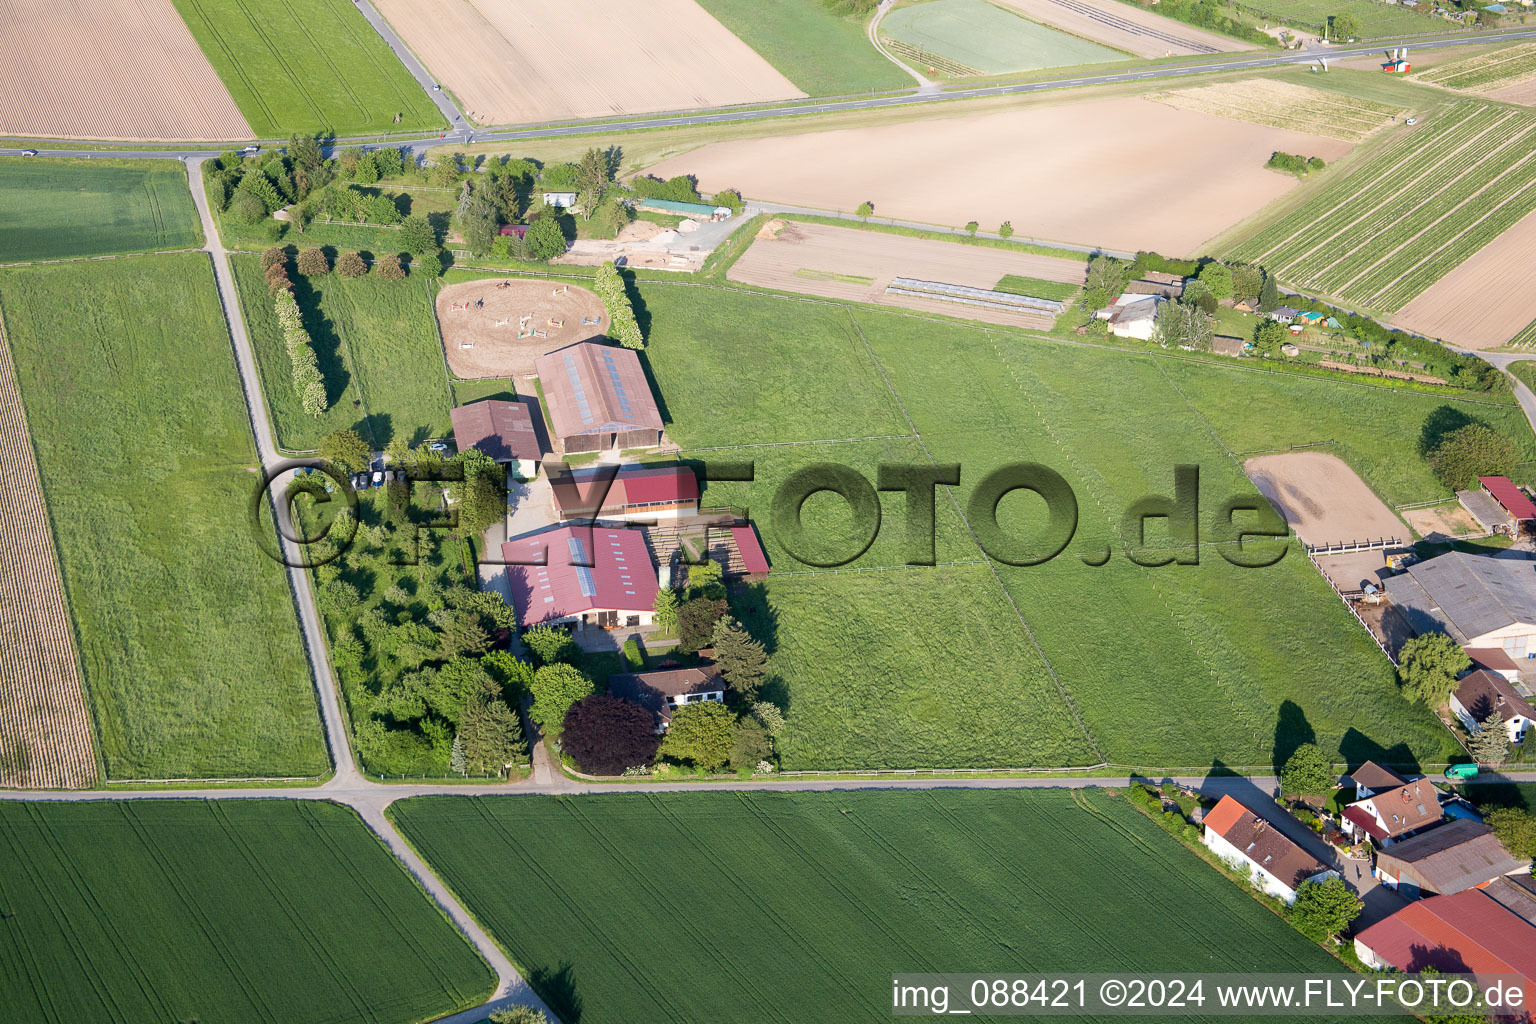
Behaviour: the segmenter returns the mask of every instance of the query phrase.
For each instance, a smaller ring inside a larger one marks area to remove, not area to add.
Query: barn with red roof
[[[502,546],[510,594],[522,628],[542,624],[571,626],[577,629],[634,627],[653,624],[658,583],[656,571],[643,529],[615,527],[564,526],[506,541]]]
[[[1429,966],[1446,973],[1475,973],[1486,986],[1495,975],[1517,975],[1524,979],[1536,978],[1536,928],[1479,888],[1413,902],[1385,919],[1363,930],[1355,939],[1355,949],[1363,963],[1372,968],[1418,972]]]

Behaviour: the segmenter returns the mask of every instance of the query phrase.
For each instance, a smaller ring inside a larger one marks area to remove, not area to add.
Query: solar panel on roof
[[[573,566],[577,574],[579,586],[583,595],[589,597],[594,597],[596,593],[595,581],[590,568],[576,563],[587,561],[582,543],[579,538],[570,535],[567,539]]]

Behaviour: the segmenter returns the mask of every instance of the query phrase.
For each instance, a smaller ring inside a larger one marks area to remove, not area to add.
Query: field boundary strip
[[[87,704],[75,634],[20,387],[0,310],[0,469],[6,484],[0,492],[0,628],[7,641],[0,655],[0,787],[71,789],[92,787],[99,775],[93,723]]]

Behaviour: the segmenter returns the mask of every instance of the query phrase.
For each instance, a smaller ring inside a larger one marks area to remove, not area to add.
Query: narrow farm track
[[[90,787],[97,780],[97,760],[73,631],[21,395],[3,323],[0,318],[0,487],[0,636],[6,641],[0,652],[0,787],[67,789]]]

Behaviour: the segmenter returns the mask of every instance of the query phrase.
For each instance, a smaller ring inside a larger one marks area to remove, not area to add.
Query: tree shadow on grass
[[[299,275],[293,283],[293,294],[300,309],[304,327],[308,334],[325,387],[328,407],[341,401],[351,382],[351,375],[345,364],[341,349],[341,339],[334,323],[321,311],[322,291],[314,287],[309,278]]]
[[[1460,409],[1447,405],[1443,405],[1430,412],[1422,427],[1418,444],[1419,455],[1424,456],[1439,446],[1446,436],[1463,427],[1473,424],[1486,425],[1482,420],[1468,415]]]
[[[564,1024],[579,1024],[582,1014],[582,1001],[573,979],[573,965],[567,961],[561,964],[558,970],[551,971],[548,967],[539,967],[530,972],[527,979],[530,985]]]
[[[1280,706],[1275,729],[1273,749],[1274,753],[1274,767],[1277,773],[1301,745],[1315,743],[1316,736],[1302,709],[1292,701],[1284,700]]]
[[[1398,771],[1416,772],[1420,770],[1417,758],[1405,743],[1398,743],[1390,747],[1385,747],[1351,727],[1345,734],[1339,749],[1350,765],[1358,766],[1368,760]]]

